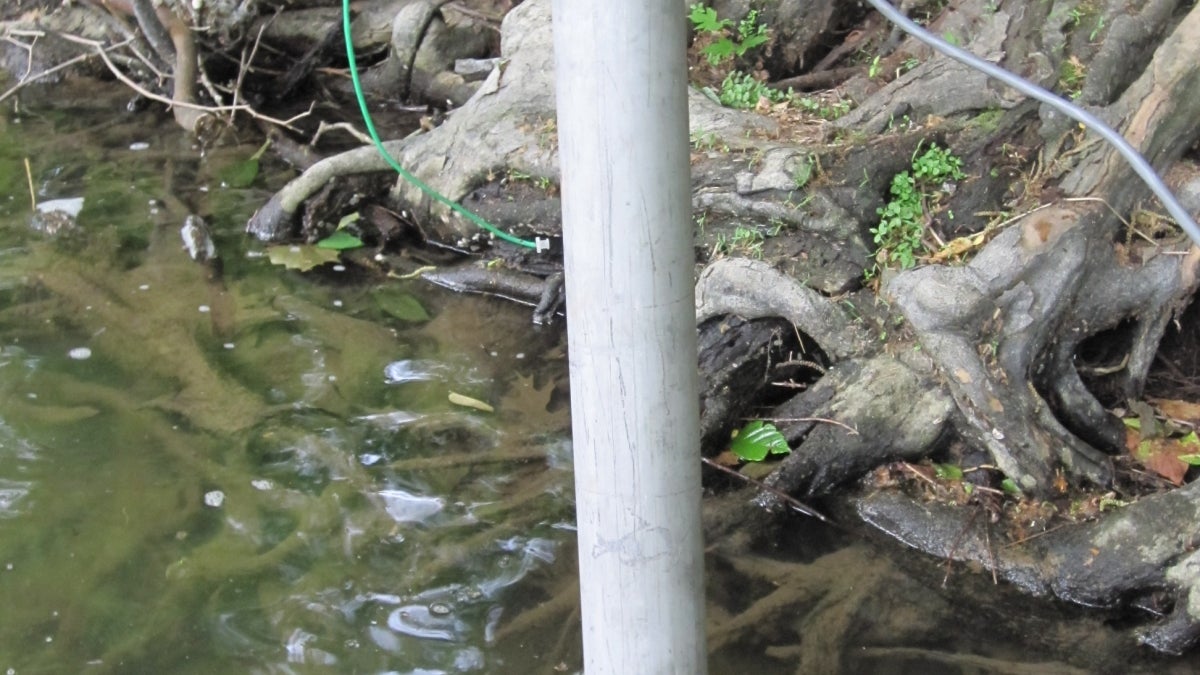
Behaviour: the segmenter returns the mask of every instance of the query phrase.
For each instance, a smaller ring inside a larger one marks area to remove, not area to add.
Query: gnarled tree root
[[[1051,595],[1086,606],[1115,607],[1160,589],[1169,589],[1174,595],[1174,606],[1165,619],[1138,632],[1140,641],[1160,651],[1178,654],[1193,646],[1200,637],[1200,545],[1200,483],[1195,482],[1178,490],[1146,498],[1109,514],[1099,521],[1065,527],[1012,546],[992,546],[986,531],[986,521],[959,507],[936,503],[919,503],[898,492],[880,492],[861,499],[856,506],[862,520],[908,545],[929,554],[959,561],[971,561],[993,568],[997,574],[1026,591],[1038,595]]]

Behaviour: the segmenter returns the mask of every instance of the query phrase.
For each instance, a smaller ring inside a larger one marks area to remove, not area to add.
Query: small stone
[[[223,492],[219,490],[213,490],[204,494],[204,501],[205,505],[215,508],[222,506],[225,496]]]
[[[92,351],[86,347],[77,347],[70,350],[68,353],[69,358],[76,360],[84,360],[89,359],[92,355]]]

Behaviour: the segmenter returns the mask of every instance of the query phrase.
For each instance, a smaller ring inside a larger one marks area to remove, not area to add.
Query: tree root
[[[1200,640],[1200,564],[1200,555],[1194,551],[1200,543],[1200,483],[1193,483],[1174,491],[1148,497],[1105,516],[1101,521],[1060,528],[1018,545],[990,547],[983,520],[973,524],[971,512],[950,505],[918,502],[896,492],[877,492],[858,501],[857,510],[864,521],[906,544],[931,555],[959,561],[972,561],[995,569],[996,574],[1035,595],[1052,595],[1075,603],[1096,607],[1116,607],[1159,588],[1171,589],[1176,599],[1167,619],[1140,631],[1140,640],[1160,651],[1179,654]]]

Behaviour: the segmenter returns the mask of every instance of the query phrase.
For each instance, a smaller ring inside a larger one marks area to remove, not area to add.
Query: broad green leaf
[[[735,52],[735,46],[733,42],[727,38],[723,38],[711,44],[705,46],[701,51],[707,58],[710,64],[715,65],[719,64],[723,60],[733,56]]]
[[[269,139],[248,159],[231,164],[220,171],[218,177],[225,186],[236,188],[246,188],[253,184],[259,172],[259,160],[269,146]]]
[[[750,49],[761,45],[769,41],[769,36],[765,34],[760,33],[745,38],[738,47],[739,55],[744,53]]]
[[[785,454],[790,452],[790,448],[782,434],[774,425],[760,420],[756,420],[749,423],[735,433],[729,449],[741,459],[748,461],[761,461],[769,454]]]
[[[948,480],[961,480],[963,476],[963,472],[961,468],[957,466],[949,464],[934,464],[936,474],[939,479]]]
[[[229,165],[220,171],[218,176],[223,186],[234,188],[246,188],[252,185],[259,172],[259,161],[255,159],[248,159]]]
[[[1200,454],[1183,454],[1178,456],[1178,459],[1184,462],[1189,465],[1196,466],[1200,466]]]
[[[268,248],[268,255],[271,262],[277,265],[282,265],[289,269],[295,269],[303,272],[323,264],[338,261],[338,251],[318,248],[314,246],[283,245]]]
[[[1200,438],[1194,429],[1182,437],[1179,441],[1179,445],[1200,445]]]
[[[1001,487],[1005,493],[1015,495],[1020,495],[1021,491],[1013,479],[1005,477],[1001,482]]]
[[[453,404],[470,408],[489,413],[494,412],[494,408],[490,405],[477,399],[453,392],[450,392],[448,399]]]
[[[689,18],[696,30],[702,32],[714,33],[720,31],[732,23],[728,20],[718,20],[716,10],[698,3],[690,6],[690,10]]]
[[[364,244],[360,239],[343,230],[338,230],[329,236],[317,242],[316,246],[320,248],[331,249],[337,251],[352,249],[362,247]]]
[[[1141,423],[1139,418],[1135,417],[1131,417],[1127,418],[1123,418],[1122,421],[1124,425],[1128,428],[1138,430],[1141,428]]]
[[[414,322],[421,322],[428,321],[431,317],[418,300],[410,294],[385,287],[376,291],[373,295],[377,306],[386,314],[401,321]]]

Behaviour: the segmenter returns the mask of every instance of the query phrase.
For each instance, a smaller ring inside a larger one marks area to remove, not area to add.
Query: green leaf
[[[223,186],[234,188],[246,188],[252,185],[259,172],[259,159],[252,158],[231,164],[220,171],[218,176]]]
[[[352,249],[362,247],[364,244],[360,239],[342,230],[338,230],[329,236],[317,242],[316,246],[320,248],[331,249],[337,251]]]
[[[949,464],[934,464],[936,474],[939,479],[948,480],[961,480],[963,476],[963,472],[961,468],[957,466]]]
[[[1015,495],[1020,495],[1021,491],[1015,482],[1010,478],[1006,477],[1001,482],[1001,487],[1005,493]]]
[[[735,432],[730,448],[733,453],[742,459],[748,461],[761,461],[769,454],[788,454],[791,450],[781,432],[772,424],[759,420],[748,422],[742,429]]]
[[[303,272],[323,264],[338,261],[338,252],[334,250],[323,249],[312,246],[295,246],[283,245],[268,248],[268,257],[273,264],[282,265],[288,269],[295,269]]]
[[[386,314],[396,319],[408,322],[421,322],[428,321],[431,317],[418,300],[410,294],[384,287],[373,294],[377,306]]]
[[[745,52],[769,41],[769,36],[765,34],[756,34],[746,38],[738,45],[737,50],[739,56],[745,54]]]
[[[219,172],[218,177],[226,187],[239,188],[246,188],[253,184],[258,175],[260,166],[258,162],[270,144],[269,139],[248,159],[231,164]]]
[[[1182,454],[1177,456],[1179,460],[1183,461],[1187,464],[1194,466],[1200,466],[1200,454]]]
[[[1122,421],[1125,426],[1132,429],[1140,430],[1141,426],[1140,418],[1136,417],[1131,417],[1129,418],[1123,418]]]
[[[690,6],[690,10],[689,18],[696,30],[701,32],[714,33],[719,32],[732,23],[728,20],[718,20],[716,10],[698,3]]]
[[[1178,440],[1180,445],[1200,445],[1200,438],[1195,430],[1193,430]]]
[[[735,45],[729,38],[723,38],[709,45],[707,45],[701,50],[711,65],[716,65],[735,54]]]

